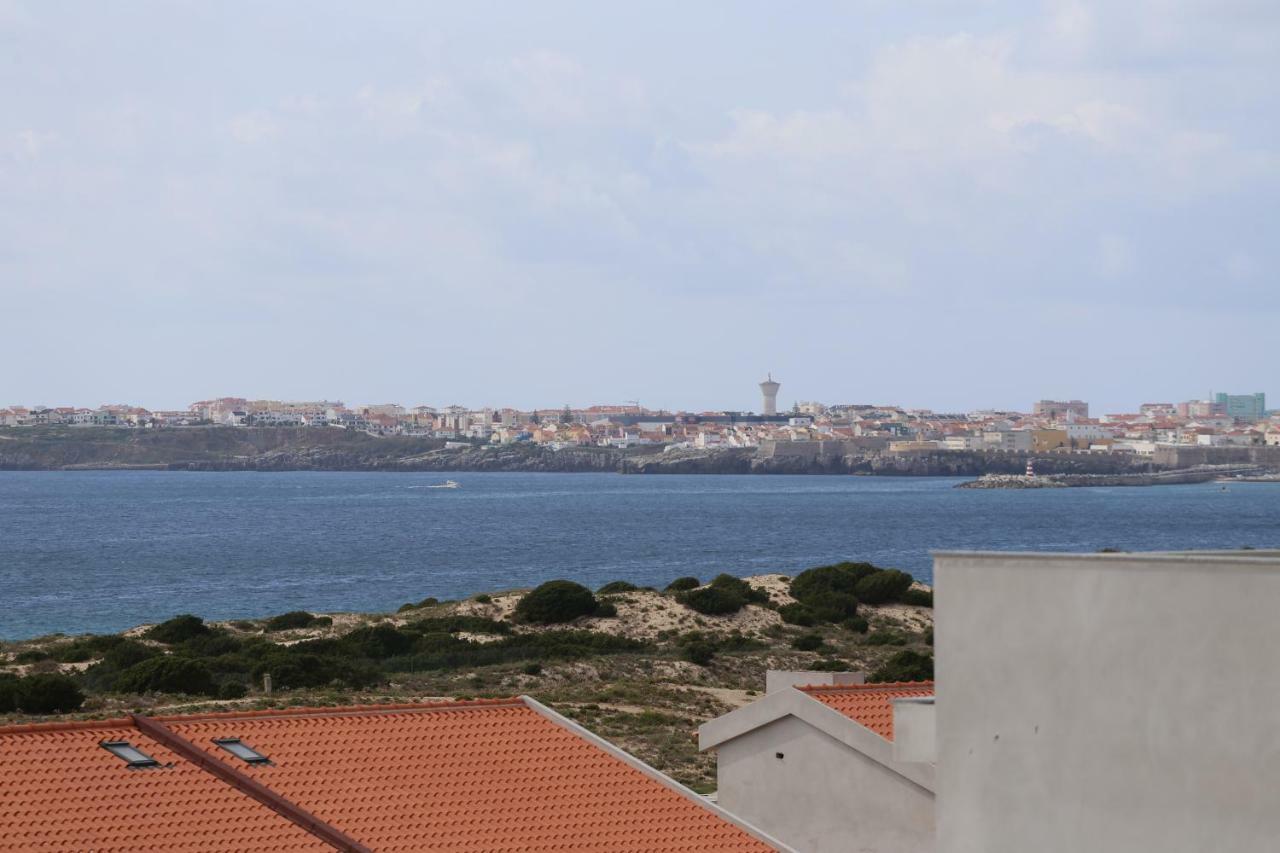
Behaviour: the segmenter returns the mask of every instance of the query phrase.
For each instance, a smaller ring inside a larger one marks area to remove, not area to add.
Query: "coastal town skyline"
[[[1268,411],[1265,393],[1217,394],[1208,399],[1144,403],[1128,413],[1097,413],[1085,400],[1036,400],[1027,412],[989,409],[964,412],[940,412],[889,405],[795,401],[788,410],[778,410],[775,399],[781,385],[770,373],[760,385],[760,410],[669,411],[646,408],[637,401],[611,405],[546,407],[524,410],[510,407],[406,406],[396,403],[348,405],[338,400],[288,401],[226,397],[194,402],[182,410],[156,411],[129,406],[0,409],[0,427],[21,429],[39,427],[173,429],[208,427],[335,428],[381,437],[404,436],[444,440],[459,449],[479,445],[544,445],[554,450],[583,446],[710,451],[733,448],[769,448],[781,443],[820,449],[824,442],[895,455],[956,451],[1035,453],[1078,452],[1155,456],[1160,449],[1280,447],[1280,412]]]
[[[218,401],[224,401],[223,408],[233,407],[237,401],[247,407],[261,403],[273,407],[336,408],[354,411],[422,411],[439,412],[449,410],[509,412],[532,414],[558,413],[567,408],[574,413],[702,415],[721,414],[765,415],[782,414],[814,414],[842,408],[896,410],[906,412],[950,414],[963,413],[1015,413],[1038,414],[1040,408],[1052,404],[1067,407],[1082,419],[1088,419],[1091,404],[1094,414],[1117,416],[1167,408],[1171,413],[1180,408],[1183,416],[1225,414],[1229,404],[1248,407],[1251,420],[1262,420],[1267,414],[1265,391],[1233,392],[1211,391],[1202,397],[1180,396],[1156,403],[1151,395],[1127,406],[1099,406],[1079,397],[1057,400],[1042,396],[1023,406],[979,405],[949,409],[924,405],[906,405],[898,401],[813,399],[776,398],[783,383],[775,381],[770,370],[752,402],[738,407],[649,405],[638,399],[587,402],[568,400],[541,405],[494,403],[471,405],[454,400],[448,403],[394,400],[375,401],[362,397],[350,398],[362,401],[349,404],[340,396],[322,396],[317,398],[223,395],[175,406],[148,406],[139,401],[100,401],[90,406],[83,401],[0,403],[0,425],[17,425],[4,419],[16,412],[49,411],[67,412],[106,411],[170,412],[195,412]]]

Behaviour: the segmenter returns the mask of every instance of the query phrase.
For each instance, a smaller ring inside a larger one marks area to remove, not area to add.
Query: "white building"
[[[1030,452],[1034,446],[1034,439],[1031,431],[1024,429],[1013,429],[1009,430],[1002,430],[988,431],[983,434],[983,445],[985,449],[1015,452]]]
[[[936,851],[940,853],[1247,853],[1276,850],[1280,832],[1280,714],[1280,619],[1280,550],[1184,553],[1084,554],[946,553],[935,557],[936,705],[929,695],[874,696],[877,685],[784,687],[754,703],[701,726],[700,745],[718,750],[719,804],[800,851]]]
[[[938,853],[1131,853],[1135,851],[1240,853],[1275,849],[1280,835],[1280,714],[1280,658],[1272,652],[1280,639],[1280,552],[1235,552],[1215,554],[941,554],[935,559]]]
[[[726,810],[803,853],[845,853],[850,850],[880,853],[924,853],[934,848],[934,766],[927,762],[904,760],[895,754],[894,699],[931,699],[933,684],[831,684],[833,673],[770,673],[771,690],[766,697],[705,724],[699,730],[699,748],[717,750],[717,802]],[[795,685],[798,681],[827,680],[827,684]]]
[[[942,446],[944,449],[957,451],[967,451],[980,450],[985,448],[986,444],[984,436],[976,434],[947,435],[942,441]]]

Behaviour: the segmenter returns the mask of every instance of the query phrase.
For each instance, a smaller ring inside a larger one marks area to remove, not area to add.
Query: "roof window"
[[[128,742],[124,741],[104,741],[99,744],[125,762],[129,768],[139,768],[159,766],[159,762]]]
[[[269,758],[241,741],[239,738],[217,738],[212,741],[218,746],[250,764],[270,764]]]

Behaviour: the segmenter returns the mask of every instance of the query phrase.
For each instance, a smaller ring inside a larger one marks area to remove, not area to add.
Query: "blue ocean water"
[[[53,632],[114,631],[188,611],[210,618],[252,617],[292,610],[385,610],[429,596],[450,598],[566,577],[595,586],[617,578],[661,586],[677,576],[787,572],[845,558],[905,569],[926,582],[931,581],[931,549],[1094,551],[1105,547],[1138,550],[1280,546],[1280,484],[1248,484],[1054,490],[955,490],[956,479],[887,477],[462,473],[450,475],[366,473],[0,472],[0,637],[13,639]],[[447,475],[463,483],[457,491],[426,488]]]

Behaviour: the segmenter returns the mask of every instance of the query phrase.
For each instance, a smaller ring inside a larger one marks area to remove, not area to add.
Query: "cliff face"
[[[558,450],[527,444],[446,449],[443,439],[411,437],[377,437],[341,429],[200,427],[160,430],[48,428],[0,428],[0,470],[154,469],[220,471],[242,470],[611,472],[645,474],[845,474],[931,476],[978,476],[984,474],[1023,474],[1028,456],[1014,453],[944,452],[896,455],[870,449],[850,450],[837,442],[787,448],[787,453],[763,453],[750,448],[664,451],[654,447],[617,448],[577,447]],[[1033,457],[1038,474],[1120,474],[1147,471],[1150,463],[1117,454],[1052,454]]]
[[[0,429],[0,470],[156,469],[218,471],[244,470],[267,471],[307,470],[360,471],[616,471],[627,452],[606,448],[569,448],[559,451],[527,445],[493,446],[446,450],[443,439],[412,437],[377,437],[341,429],[197,427],[165,430],[38,428]]]
[[[874,450],[845,454],[798,454],[762,455],[751,449],[725,449],[712,451],[684,451],[638,456],[624,460],[620,469],[625,473],[663,474],[710,473],[797,474],[844,474],[918,476],[979,476],[983,474],[1024,474],[1028,455],[1015,453],[954,451],[921,454],[891,454]],[[1044,474],[1115,474],[1148,470],[1149,463],[1120,455],[1082,455],[1059,454],[1033,456],[1036,470]]]

